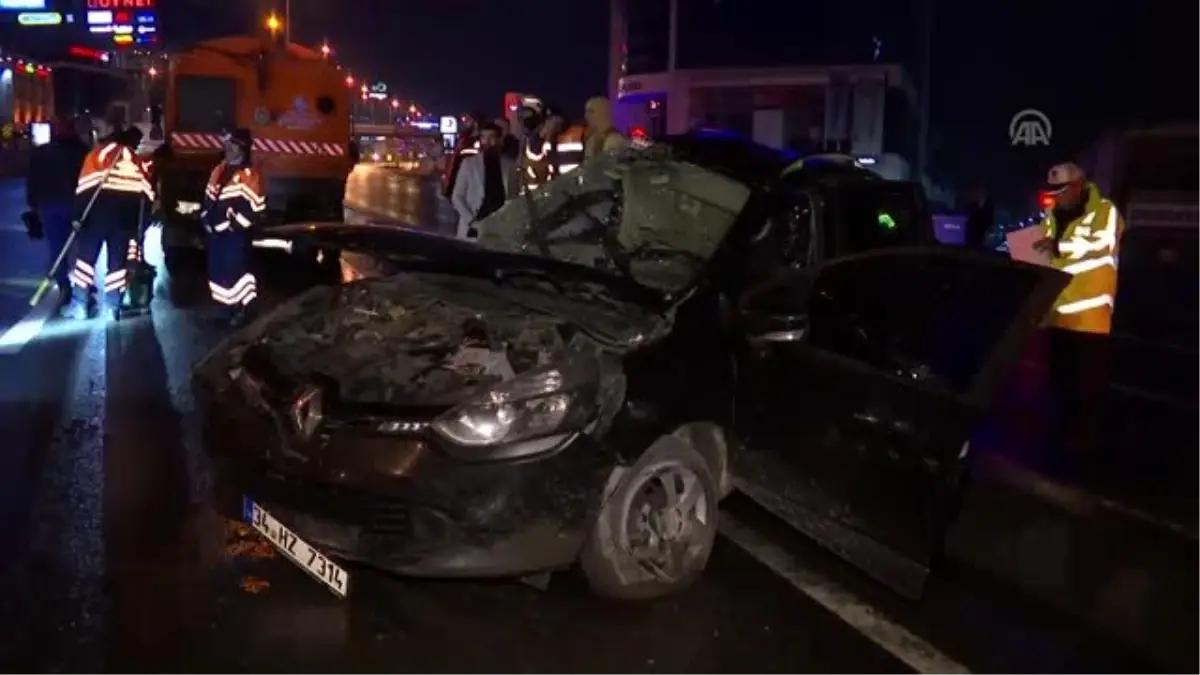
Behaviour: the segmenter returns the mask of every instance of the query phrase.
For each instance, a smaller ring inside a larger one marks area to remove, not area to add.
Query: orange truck
[[[344,74],[315,50],[258,36],[233,36],[208,40],[172,57],[167,78],[162,120],[165,143],[155,152],[164,225],[163,248],[204,246],[199,226],[199,207],[208,175],[222,158],[222,133],[240,127],[248,128],[254,136],[252,159],[266,178],[267,219],[270,224],[341,219],[346,180],[354,164],[351,143],[351,93],[345,83]]]

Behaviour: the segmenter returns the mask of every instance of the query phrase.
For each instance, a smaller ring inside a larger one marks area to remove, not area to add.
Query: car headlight
[[[595,381],[588,368],[571,365],[536,369],[498,385],[477,398],[468,401],[441,416],[431,424],[434,430],[455,445],[473,449],[486,447],[492,449],[478,458],[492,459],[533,454],[552,449],[568,435],[581,429],[590,422],[596,413],[595,396]]]

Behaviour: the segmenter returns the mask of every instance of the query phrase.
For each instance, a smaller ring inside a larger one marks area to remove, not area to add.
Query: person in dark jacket
[[[61,118],[52,125],[52,137],[49,142],[32,150],[26,184],[26,203],[41,225],[49,252],[49,264],[53,263],[65,245],[72,230],[72,213],[77,179],[90,148],[78,134],[76,122],[69,118]],[[60,292],[59,298],[60,308],[70,302],[72,294],[69,278],[70,266],[61,263],[54,276]]]
[[[967,219],[964,226],[964,247],[974,249],[979,249],[983,247],[987,235],[994,225],[994,205],[984,189],[977,189],[972,193],[968,210]]]

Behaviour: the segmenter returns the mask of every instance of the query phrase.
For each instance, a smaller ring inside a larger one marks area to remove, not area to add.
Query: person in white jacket
[[[514,162],[502,152],[503,130],[494,123],[484,123],[479,128],[479,153],[463,159],[451,196],[451,202],[458,215],[458,225],[456,236],[461,239],[475,239],[478,235],[475,224],[501,207],[505,203]]]

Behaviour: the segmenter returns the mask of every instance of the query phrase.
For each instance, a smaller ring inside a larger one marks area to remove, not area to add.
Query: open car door
[[[733,470],[738,489],[801,531],[904,596],[918,598],[960,498],[963,460],[972,426],[985,414],[1018,358],[1024,342],[1045,315],[1068,278],[1054,270],[958,250],[931,248],[894,248],[835,260],[815,269],[805,270],[743,298],[740,307],[745,343],[738,359],[737,426],[742,448]]]

